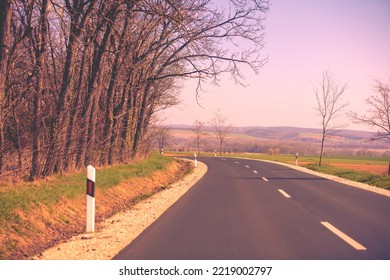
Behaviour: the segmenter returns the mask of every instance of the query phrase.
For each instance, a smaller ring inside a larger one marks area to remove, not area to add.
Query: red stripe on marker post
[[[94,232],[95,212],[95,168],[88,164],[87,169],[87,191],[86,189],[87,194],[86,203],[87,203],[86,212],[86,232]]]
[[[95,195],[95,182],[87,178],[87,195],[91,196],[92,197],[96,196]]]

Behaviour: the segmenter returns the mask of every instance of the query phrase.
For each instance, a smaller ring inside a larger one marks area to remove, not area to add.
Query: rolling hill
[[[251,126],[247,127],[231,127],[231,131],[226,140],[224,151],[229,152],[250,152],[269,153],[271,149],[284,154],[298,152],[302,154],[317,154],[320,145],[322,133],[320,129],[312,128],[288,127],[270,127]],[[372,132],[353,130],[343,130],[333,133],[325,142],[326,153],[334,155],[382,155],[387,152],[390,143],[378,142],[373,142],[368,140],[372,136]],[[171,125],[171,134],[167,149],[174,150],[195,150],[194,140],[195,134],[192,126],[186,125]],[[207,151],[214,151],[217,146],[216,137],[212,127],[208,126],[204,128],[204,138],[202,150]]]

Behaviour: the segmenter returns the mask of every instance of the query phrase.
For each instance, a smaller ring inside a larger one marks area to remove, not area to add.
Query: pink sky
[[[324,70],[329,70],[337,80],[350,83],[344,97],[348,104],[347,111],[366,112],[365,100],[372,92],[373,78],[388,82],[390,74],[390,1],[386,0],[274,0],[267,15],[264,55],[269,57],[269,61],[256,76],[252,71],[244,71],[248,86],[244,88],[235,84],[227,77],[221,80],[221,87],[211,86],[206,87],[207,92],[202,93],[200,101],[202,108],[196,102],[194,85],[190,82],[186,83],[181,95],[182,104],[165,112],[165,124],[193,124],[196,119],[207,122],[219,108],[221,113],[228,118],[228,122],[235,126],[278,126],[319,127],[319,119],[314,109],[316,101],[312,85],[320,79]],[[370,128],[351,124],[346,128],[368,130]],[[351,123],[346,116],[342,115],[338,122]]]

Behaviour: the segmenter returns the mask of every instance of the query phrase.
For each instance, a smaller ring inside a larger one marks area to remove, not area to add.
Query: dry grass
[[[198,167],[193,169],[193,171],[182,179],[170,185],[164,190],[146,199],[141,201],[127,210],[118,213],[98,224],[94,233],[84,233],[73,237],[69,240],[52,247],[41,254],[34,256],[33,259],[44,260],[107,260],[111,259],[136,238],[141,233],[156,220],[172,205],[196,183],[207,171],[207,166],[198,161]]]
[[[25,259],[37,254],[58,243],[84,231],[86,206],[85,199],[85,194],[79,194],[72,197],[60,196],[56,203],[46,204],[38,202],[34,202],[34,207],[22,208],[16,208],[12,214],[12,219],[3,221],[0,230],[0,259]],[[117,212],[125,209],[137,202],[164,188],[169,184],[181,177],[191,169],[190,163],[181,161],[173,161],[167,165],[164,169],[154,172],[149,176],[135,177],[128,180],[124,180],[116,186],[101,188],[96,188],[95,194],[96,202],[96,222],[101,221]]]

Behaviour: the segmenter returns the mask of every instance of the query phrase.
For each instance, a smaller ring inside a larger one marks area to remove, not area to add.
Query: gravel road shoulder
[[[97,230],[93,233],[79,235],[72,238],[68,241],[53,247],[47,250],[41,254],[33,257],[32,259],[39,260],[107,260],[113,258],[121,250],[135,239],[138,235],[158,218],[199,180],[207,173],[207,166],[203,163],[198,161],[198,166],[188,175],[180,181],[173,184],[166,189],[156,194],[149,198],[138,203],[127,211],[117,214],[97,225]]]

